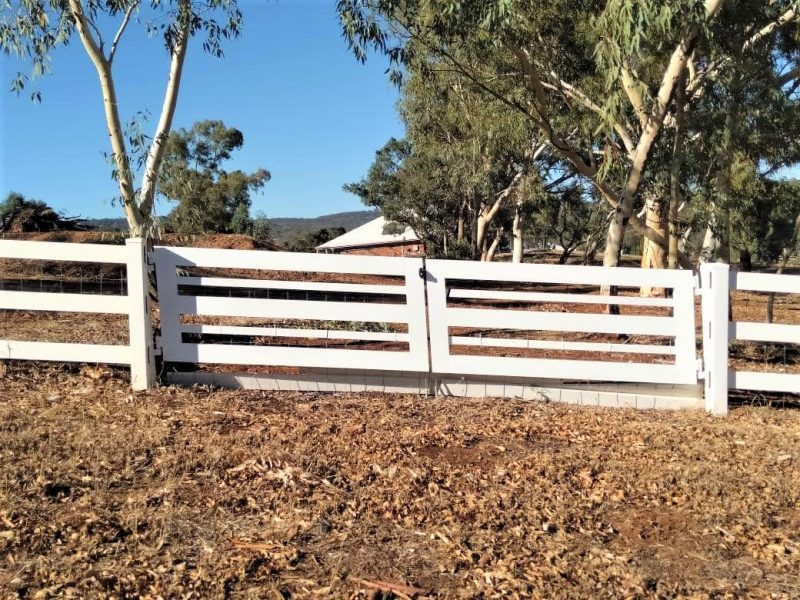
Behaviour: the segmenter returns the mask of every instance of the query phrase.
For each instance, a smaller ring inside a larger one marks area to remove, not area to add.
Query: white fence
[[[0,359],[101,363],[129,365],[131,369],[132,388],[145,389],[155,382],[150,315],[148,303],[149,281],[143,241],[130,239],[124,246],[0,240],[0,259],[5,259],[114,264],[125,265],[127,274],[127,295],[117,295],[4,290],[0,291],[0,310],[44,311],[126,315],[128,319],[129,345],[69,343],[0,339]]]
[[[594,386],[607,394],[637,395],[644,385],[696,389],[704,381],[705,407],[714,414],[726,413],[728,388],[800,393],[800,374],[737,371],[728,369],[728,346],[733,339],[796,344],[800,341],[800,325],[729,322],[729,295],[731,290],[800,294],[800,276],[730,273],[726,265],[704,265],[700,272],[547,265],[525,265],[364,256],[351,256],[168,247],[157,247],[152,251],[159,301],[159,336],[154,340],[147,299],[150,270],[141,240],[129,240],[126,246],[7,241],[0,241],[0,259],[113,263],[126,266],[128,286],[126,295],[53,293],[44,291],[0,291],[0,309],[125,314],[129,322],[129,345],[55,343],[0,339],[0,359],[117,363],[131,366],[133,388],[142,389],[154,383],[153,353],[160,351],[165,363],[252,365],[296,369],[313,381],[313,369],[333,370],[339,386],[355,372],[376,372],[387,376],[411,373],[433,390],[437,381],[462,382],[479,390],[511,389],[531,380]],[[698,353],[695,330],[696,295],[702,296],[702,361]],[[664,297],[640,297],[639,287],[664,288]],[[617,288],[614,296],[597,293],[602,285]],[[604,314],[607,304],[617,305],[621,314]]]

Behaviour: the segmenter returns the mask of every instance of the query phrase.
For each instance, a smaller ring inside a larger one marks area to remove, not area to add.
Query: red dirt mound
[[[156,242],[160,244],[179,246],[190,246],[204,248],[234,249],[247,250],[279,250],[280,247],[269,241],[257,239],[246,235],[234,234],[184,235],[170,234],[164,234]]]
[[[182,235],[168,233],[160,235],[155,241],[157,245],[188,246],[207,248],[261,250],[278,250],[283,249],[274,243],[266,240],[260,240],[247,235],[231,234]],[[4,239],[74,243],[99,243],[122,244],[128,235],[122,232],[92,231],[56,231],[48,232],[11,233],[3,236]]]

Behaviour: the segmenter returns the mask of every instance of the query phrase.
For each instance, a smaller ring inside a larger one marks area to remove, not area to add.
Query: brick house
[[[331,253],[391,256],[423,256],[425,252],[424,243],[409,226],[401,233],[384,233],[387,222],[385,218],[381,216],[321,245],[316,247],[317,253]]]

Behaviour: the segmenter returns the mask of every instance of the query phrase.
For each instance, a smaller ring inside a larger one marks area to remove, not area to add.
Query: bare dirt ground
[[[250,597],[254,598],[509,597],[800,597],[800,411],[742,407],[723,420],[700,413],[672,413],[578,407],[515,400],[431,398],[402,395],[333,395],[231,391],[166,387],[133,396],[123,373],[100,368],[24,367],[10,364],[0,379],[0,596],[30,598],[69,597]]]
[[[522,597],[800,597],[800,411],[741,406],[721,421],[700,413],[654,413],[490,399],[437,399],[398,395],[326,395],[229,391],[168,387],[132,396],[125,373],[101,367],[28,367],[0,364],[0,597],[251,597],[255,598]],[[126,343],[125,317],[0,310],[0,338],[103,343]],[[17,263],[0,266],[10,290],[33,282],[52,291],[120,293],[122,282],[114,268],[90,273],[38,266],[34,272]],[[798,345],[733,344],[730,365],[739,369],[799,372]],[[766,295],[734,293],[733,318],[763,322]],[[800,323],[800,298],[777,296],[776,323]],[[208,247],[249,247],[246,240],[209,240]],[[284,343],[288,340],[258,339],[251,343]]]

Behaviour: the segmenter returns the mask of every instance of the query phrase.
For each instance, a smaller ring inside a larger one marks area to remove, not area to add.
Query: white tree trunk
[[[112,44],[108,59],[104,54],[102,41],[94,38],[82,0],[68,0],[70,13],[84,48],[96,69],[102,92],[106,123],[110,139],[115,167],[115,177],[118,183],[125,213],[131,234],[136,237],[145,234],[151,216],[159,171],[177,101],[184,61],[192,24],[191,0],[178,0],[179,34],[172,55],[168,80],[161,114],[155,135],[149,149],[139,198],[136,197],[134,182],[124,138],[124,129],[120,120],[112,68],[113,57],[132,12],[130,7],[124,14],[123,21]]]
[[[187,48],[190,36],[191,14],[191,0],[178,0],[178,18],[180,22],[180,26],[178,38],[171,52],[170,68],[160,118],[151,144],[148,153],[142,182],[140,207],[142,212],[147,216],[151,215],[154,202],[160,168],[165,152],[167,139],[170,132],[178,97]]]
[[[640,267],[645,268],[661,269],[666,268],[667,256],[667,250],[664,246],[644,237],[643,242],[642,254]],[[646,200],[646,225],[667,238],[664,204],[654,195]],[[664,288],[655,288],[644,286],[639,289],[641,297],[663,296],[665,292]]]
[[[485,260],[488,249],[488,243],[486,240],[486,232],[488,227],[497,215],[502,207],[503,203],[507,200],[521,180],[524,174],[524,171],[519,171],[514,176],[508,186],[497,195],[494,202],[490,205],[483,205],[478,214],[477,221],[477,237],[476,244],[477,248],[481,250],[481,261]]]
[[[678,241],[678,249],[679,253],[686,255],[689,244],[689,242],[692,232],[692,228],[688,227],[680,237]]]
[[[487,249],[486,236],[486,229],[487,223],[483,212],[478,214],[476,228],[476,246],[479,253],[480,251],[480,260],[484,262]]]
[[[485,256],[482,260],[489,262],[493,261],[495,256],[498,249],[504,233],[504,229],[501,227],[496,230],[495,236],[491,245],[486,252]]]
[[[717,251],[719,247],[720,243],[715,231],[716,226],[713,214],[709,219],[709,222],[707,226],[698,260],[699,264],[714,262],[716,259]],[[712,205],[712,211],[715,210]]]
[[[512,228],[513,247],[512,254],[512,263],[522,263],[523,261],[524,244],[523,231],[523,219],[521,203],[517,203]]]
[[[687,70],[683,70],[677,83],[675,99],[675,132],[674,136],[670,169],[670,196],[667,216],[668,228],[668,250],[667,267],[675,270],[679,265],[678,259],[680,253],[678,231],[678,218],[682,200],[681,179],[683,159],[683,139],[685,124],[685,94]]]
[[[84,7],[80,0],[69,0],[69,7],[77,32],[86,52],[96,69],[101,89],[106,123],[111,145],[115,171],[123,206],[129,226],[132,231],[139,228],[144,219],[137,205],[134,188],[133,175],[130,168],[129,159],[125,143],[123,127],[119,115],[117,97],[110,62],[106,58],[99,43],[94,37],[87,21]]]

